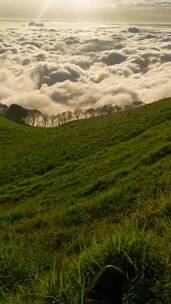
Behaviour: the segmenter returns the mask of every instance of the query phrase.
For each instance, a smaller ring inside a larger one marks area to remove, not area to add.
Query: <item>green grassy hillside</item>
[[[127,280],[124,302],[129,304],[160,303],[169,304],[171,300],[171,262],[170,258],[171,246],[171,226],[170,222],[171,210],[171,98],[141,108],[109,115],[104,117],[74,122],[57,129],[38,129],[16,124],[0,116],[0,303],[7,304],[41,304],[45,303],[74,304],[83,303],[83,298],[94,274],[99,269],[104,265],[112,263],[123,268]]]

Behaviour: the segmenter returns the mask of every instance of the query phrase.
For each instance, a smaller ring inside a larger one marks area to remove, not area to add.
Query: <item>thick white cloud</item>
[[[41,88],[43,84],[48,84],[46,85],[51,86],[57,83],[64,82],[65,80],[78,81],[80,77],[84,74],[83,70],[79,67],[73,64],[65,64],[53,63],[49,63],[45,62],[47,63],[42,63],[36,64],[32,72],[32,76],[37,82],[38,87]]]
[[[0,27],[0,102],[8,105],[12,103],[17,103],[29,108],[34,108],[52,114],[71,108],[77,107],[100,106],[107,103],[122,105],[135,101],[140,100],[147,103],[166,97],[171,96],[171,28],[166,26],[146,27],[107,26],[87,25],[83,26],[58,23],[45,23],[44,26],[30,26],[19,23],[12,26],[6,26],[6,30]]]

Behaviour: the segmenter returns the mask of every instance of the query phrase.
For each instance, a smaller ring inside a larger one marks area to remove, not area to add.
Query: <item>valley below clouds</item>
[[[44,22],[44,24],[34,23],[28,24],[23,22],[11,23],[0,22],[0,102],[9,105],[15,103],[31,109],[37,109],[45,113],[52,114],[79,107],[84,108],[91,107],[95,108],[107,104],[118,105],[120,106],[130,104],[135,101],[141,101],[149,103],[171,96],[171,26],[131,26],[95,25]]]

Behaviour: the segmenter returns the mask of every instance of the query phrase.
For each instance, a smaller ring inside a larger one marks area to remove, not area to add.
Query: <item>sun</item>
[[[69,9],[72,13],[73,11],[80,12],[85,12],[90,10],[94,8],[99,2],[99,0],[40,0],[43,1],[41,9],[37,18],[37,20],[38,20],[42,19],[48,10],[53,8],[54,10],[56,9],[60,9],[68,11]]]

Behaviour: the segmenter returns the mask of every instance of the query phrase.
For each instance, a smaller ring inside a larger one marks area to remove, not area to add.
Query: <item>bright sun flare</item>
[[[75,10],[79,10],[84,11],[84,10],[93,8],[97,3],[97,0],[55,0],[46,0],[39,14],[38,19],[41,19],[49,8],[54,7],[54,8],[58,6],[60,9],[60,7],[64,9],[71,9],[72,11]]]

